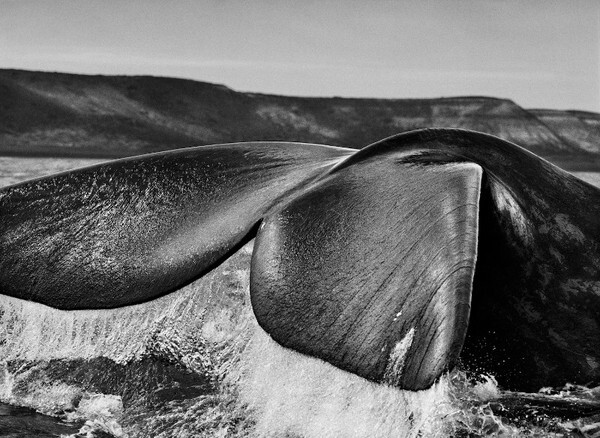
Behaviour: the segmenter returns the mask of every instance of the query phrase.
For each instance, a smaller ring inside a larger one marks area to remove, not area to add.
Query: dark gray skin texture
[[[177,289],[213,268],[252,236],[252,231],[278,198],[288,195],[352,152],[346,149],[315,145],[271,143],[246,143],[200,147],[121,160],[31,181],[5,188],[0,191],[0,293],[41,303],[61,309],[112,308],[146,301]]]
[[[251,298],[258,322],[277,342],[371,380],[409,389],[428,388],[442,372],[462,361],[466,367],[494,373],[503,387],[535,391],[542,386],[596,382],[600,379],[600,191],[517,146],[488,135],[460,130],[434,129],[401,134],[357,151],[323,146],[262,143],[203,147],[122,160],[0,189],[0,293],[65,309],[111,308],[146,301],[172,291],[208,272],[247,240],[257,235],[251,270]]]
[[[345,167],[371,156],[389,156],[401,161],[425,165],[453,162],[471,162],[479,165],[485,170],[480,203],[478,257],[475,273],[470,323],[461,357],[464,364],[476,370],[492,372],[505,388],[537,391],[541,386],[559,386],[569,382],[587,384],[600,384],[600,189],[586,183],[517,146],[487,135],[457,130],[425,130],[392,137],[362,150],[338,166]]]
[[[341,368],[370,379],[409,389],[426,389],[451,363],[455,363],[460,352],[468,325],[472,283],[476,256],[478,209],[481,175],[481,167],[468,163],[456,163],[432,167],[398,165],[395,161],[376,157],[345,168],[326,178],[304,195],[293,200],[274,215],[265,219],[256,238],[251,270],[251,300],[258,322],[277,341],[283,345],[323,359]]]

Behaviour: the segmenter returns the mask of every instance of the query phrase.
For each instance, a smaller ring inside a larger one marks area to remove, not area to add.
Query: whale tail
[[[209,271],[252,237],[260,220],[280,200],[302,188],[353,151],[345,149],[316,145],[276,143],[246,143],[200,147],[113,161],[4,188],[0,192],[0,293],[68,310],[118,307],[150,300],[179,288]]]
[[[482,172],[480,166],[469,163],[456,163],[432,167],[407,166],[392,160],[369,160],[338,171],[307,193],[293,200],[263,222],[256,238],[251,271],[251,300],[258,322],[280,344],[310,355],[319,357],[341,368],[371,380],[409,389],[427,389],[441,373],[455,363],[462,348],[468,325],[477,249],[478,205]]]
[[[427,388],[460,358],[481,365],[511,386],[529,389],[564,383],[574,375],[579,382],[600,378],[600,322],[598,239],[600,235],[600,192],[519,147],[485,134],[445,129],[404,133],[357,151],[318,145],[270,143],[249,143],[201,147],[120,160],[3,188],[0,194],[0,293],[66,310],[120,307],[149,300],[173,291],[210,271],[248,240],[256,236],[251,266],[251,302],[259,324],[281,345],[318,358],[370,380],[412,390]],[[572,325],[575,320],[586,322],[585,335]],[[501,356],[488,352],[493,347]]]

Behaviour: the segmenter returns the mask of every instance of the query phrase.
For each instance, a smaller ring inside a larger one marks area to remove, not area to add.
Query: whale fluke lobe
[[[257,235],[251,270],[251,300],[258,322],[279,344],[325,360],[341,368],[371,380],[414,390],[428,388],[439,375],[457,361],[468,326],[472,283],[475,268],[481,167],[473,164],[462,163],[431,167],[410,166],[388,160],[367,160],[333,173],[319,185],[295,199],[264,221]]]
[[[490,135],[455,129],[430,129],[396,135],[358,151],[321,145],[270,143],[246,143],[200,147],[119,160],[0,189],[0,293],[62,309],[86,309],[120,307],[149,300],[175,290],[210,271],[246,241],[256,236],[250,275],[251,303],[259,324],[282,346],[319,358],[372,381],[413,390],[425,389],[456,363],[493,374],[505,388],[524,390],[575,383],[600,382],[600,190],[557,168],[524,149]]]
[[[169,292],[200,276],[252,235],[253,228],[278,198],[311,180],[351,152],[346,149],[315,145],[271,143],[246,143],[200,147],[121,160],[35,180],[3,189],[0,193],[0,293],[39,302],[60,309],[112,308],[149,300]]]
[[[387,157],[414,164],[442,165],[449,162],[469,162],[478,164],[484,170],[481,196],[477,262],[474,281],[470,322],[461,357],[462,366],[493,374],[506,389],[536,391],[545,386],[561,386],[567,383],[600,382],[600,190],[520,147],[492,136],[470,131],[447,129],[431,129],[411,132],[392,137],[363,149],[336,166],[349,167],[369,157],[383,160]]]

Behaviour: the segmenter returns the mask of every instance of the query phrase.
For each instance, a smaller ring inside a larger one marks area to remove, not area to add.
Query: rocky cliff
[[[256,140],[279,140],[321,143],[358,148],[398,132],[425,127],[457,127],[487,132],[516,143],[552,160],[600,163],[600,114],[575,111],[525,110],[510,100],[476,96],[432,99],[371,99],[294,97],[238,92],[221,85],[179,79],[142,76],[93,76],[13,70],[0,70],[0,153],[53,155],[120,156],[204,144]]]

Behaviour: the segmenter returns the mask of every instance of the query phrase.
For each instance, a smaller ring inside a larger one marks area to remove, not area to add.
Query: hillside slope
[[[549,127],[566,144],[574,148],[584,150],[594,154],[600,154],[600,114],[581,111],[563,111],[538,109],[528,111]]]
[[[538,110],[527,111],[510,100],[482,97],[463,97],[432,99],[386,99],[306,98],[237,92],[221,85],[179,79],[142,76],[93,76],[0,69],[0,153],[23,154],[61,154],[95,156],[123,156],[181,147],[214,143],[256,140],[282,140],[321,143],[358,148],[398,132],[425,127],[457,127],[487,132],[514,142],[551,159],[597,161],[600,156],[600,114]]]

